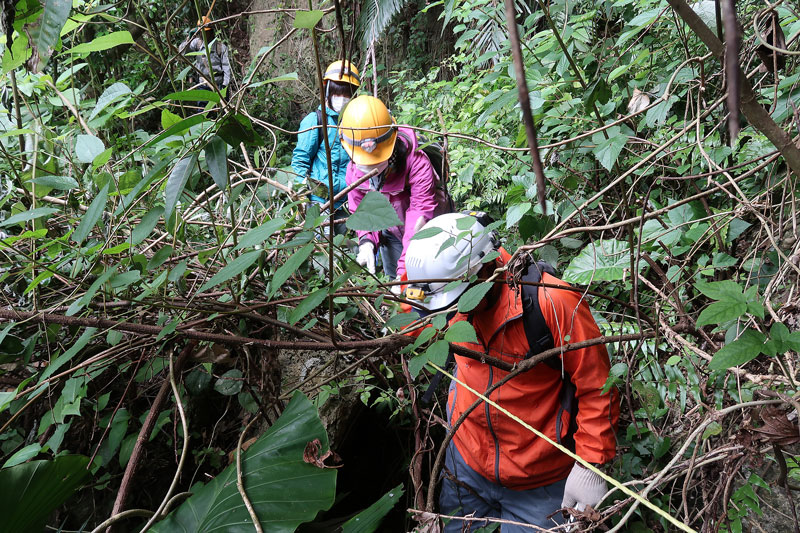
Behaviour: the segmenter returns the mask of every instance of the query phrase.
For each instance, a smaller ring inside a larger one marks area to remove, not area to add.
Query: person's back
[[[198,22],[198,26],[202,26],[201,33],[191,38],[186,42],[182,43],[179,49],[182,53],[192,53],[194,67],[203,75],[198,81],[200,88],[211,89],[209,81],[213,78],[215,84],[220,91],[231,83],[231,68],[228,49],[227,45],[217,37],[211,25],[212,21],[206,16]],[[208,45],[208,53],[205,52]]]
[[[455,305],[471,286],[495,274],[497,278],[478,304],[472,305],[468,314],[454,314],[449,325],[465,320],[474,327],[475,340],[455,343],[487,357],[486,361],[455,354],[457,382],[452,383],[446,404],[449,424],[464,417],[447,449],[446,467],[455,479],[445,477],[440,499],[441,513],[491,517],[548,528],[560,521],[556,511],[561,507],[574,507],[580,511],[587,505],[596,506],[606,492],[605,480],[505,414],[509,412],[551,440],[561,444],[589,463],[604,464],[615,456],[615,428],[619,413],[619,399],[613,387],[607,394],[602,392],[609,375],[610,363],[604,344],[597,344],[556,354],[553,365],[541,363],[507,381],[502,381],[510,372],[486,362],[492,358],[514,366],[540,352],[542,336],[531,331],[532,306],[524,301],[522,286],[511,286],[505,268],[511,256],[500,246],[494,234],[474,217],[454,213],[435,218],[422,229],[438,229],[428,237],[412,241],[407,251],[408,287],[406,297],[422,304],[430,311],[443,311]],[[542,324],[549,332],[551,346],[559,347],[601,337],[584,295],[547,272],[539,278],[544,285],[526,293],[528,299],[536,297]],[[478,398],[470,389],[486,394],[495,405],[485,404],[473,408]],[[461,524],[453,519],[444,531],[461,531]],[[577,409],[568,408],[563,401],[566,397],[577,401]],[[508,525],[508,531],[521,532],[529,529]]]

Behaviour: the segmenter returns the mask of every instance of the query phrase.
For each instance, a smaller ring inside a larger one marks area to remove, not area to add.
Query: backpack
[[[437,207],[433,215],[434,217],[442,214],[455,212],[455,208],[453,200],[449,192],[447,182],[449,175],[449,170],[444,148],[442,144],[437,142],[431,141],[421,134],[417,134],[417,138],[421,151],[426,154],[434,170]],[[409,147],[413,146],[413,140],[404,133],[399,131],[398,134],[403,137],[406,143]],[[408,178],[406,178],[405,189],[409,188]]]
[[[522,276],[520,281],[529,282],[522,285],[523,326],[530,350],[526,357],[531,357],[554,347],[554,341],[552,333],[547,324],[541,310],[538,294],[539,286],[527,283],[541,283],[543,271],[555,276],[555,271],[552,266],[542,261],[531,263]],[[576,387],[572,382],[569,375],[562,367],[561,360],[557,354],[541,361],[560,373],[562,377],[562,385],[559,397],[560,406],[556,417],[556,429],[557,441],[573,452],[575,451],[575,444],[574,435],[577,430],[578,401],[576,395]],[[566,435],[561,439],[562,423],[562,414],[565,410],[571,415]]]

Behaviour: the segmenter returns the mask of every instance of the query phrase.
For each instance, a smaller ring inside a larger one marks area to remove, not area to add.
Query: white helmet
[[[470,285],[468,278],[478,273],[483,265],[481,261],[486,255],[498,247],[497,240],[493,232],[480,223],[476,217],[459,213],[448,213],[434,218],[425,224],[412,239],[406,251],[405,263],[409,283],[406,293],[406,298],[423,302],[431,310],[443,309],[458,299]],[[460,279],[464,280],[458,285],[445,281],[425,281],[429,280],[456,280]]]

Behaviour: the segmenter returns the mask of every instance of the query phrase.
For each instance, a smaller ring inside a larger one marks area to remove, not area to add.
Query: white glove
[[[376,270],[375,263],[376,263],[375,256],[375,247],[373,243],[369,241],[365,241],[359,245],[358,252],[356,259],[357,263],[368,270],[370,274],[375,274]]]
[[[562,503],[562,508],[574,508],[579,511],[583,511],[587,505],[594,507],[598,504],[607,491],[607,486],[605,480],[595,473],[585,468],[576,462],[573,467],[566,481]]]
[[[390,287],[390,292],[396,296],[400,296],[402,293],[402,285],[400,284],[395,284]],[[398,276],[394,281],[396,282],[400,282],[402,277]]]

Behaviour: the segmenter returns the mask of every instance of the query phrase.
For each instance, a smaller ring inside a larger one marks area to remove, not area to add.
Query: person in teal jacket
[[[347,61],[336,61],[327,68],[324,77],[325,88],[328,139],[331,152],[331,163],[333,178],[334,196],[346,188],[345,177],[350,158],[340,143],[337,127],[340,113],[360,85],[360,80],[356,68]],[[308,114],[300,123],[297,144],[293,151],[291,166],[296,175],[296,182],[306,183],[311,192],[311,200],[320,203],[328,202],[328,168],[325,145],[322,135],[322,128],[317,128],[323,115],[322,107],[318,106],[317,110]],[[335,227],[335,233],[342,234],[347,230],[342,223]],[[347,199],[343,198],[335,203],[337,214]]]

